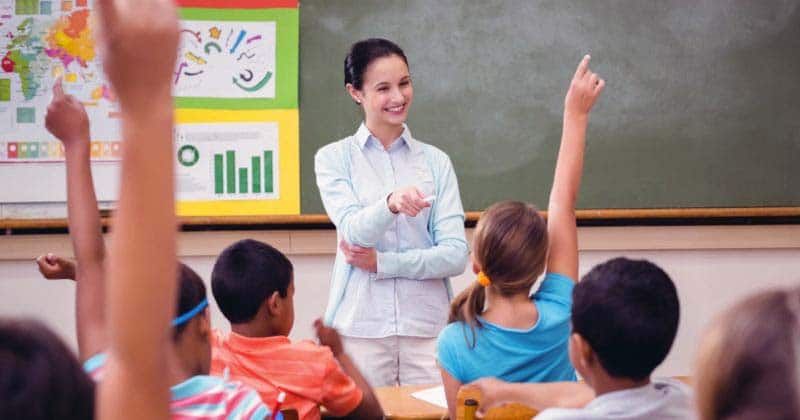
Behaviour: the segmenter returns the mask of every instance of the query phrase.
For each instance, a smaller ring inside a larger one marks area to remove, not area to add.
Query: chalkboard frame
[[[741,207],[739,208],[700,208],[576,210],[578,226],[681,225],[751,224],[800,224],[800,207]],[[286,216],[194,217],[180,217],[179,222],[182,230],[189,231],[216,230],[273,230],[296,229],[331,229],[335,228],[326,214],[303,214]],[[7,234],[40,233],[61,233],[67,228],[67,220],[63,218],[50,218],[48,219],[0,219],[0,229]],[[465,226],[473,226],[480,216],[481,212],[471,211],[466,213]],[[112,223],[112,219],[107,211],[103,211],[102,224],[108,229]],[[541,211],[545,218],[548,212]]]

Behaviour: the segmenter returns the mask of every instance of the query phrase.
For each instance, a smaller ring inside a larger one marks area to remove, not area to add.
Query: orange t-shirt
[[[325,406],[333,416],[345,416],[354,410],[362,400],[362,392],[355,383],[343,370],[328,347],[318,345],[310,341],[291,342],[288,337],[281,336],[250,338],[231,332],[227,337],[219,331],[214,331],[212,335],[212,354],[211,375],[223,376],[226,370],[230,379],[240,381],[254,388],[268,407],[274,408],[279,392],[284,391],[287,397],[281,408],[295,408],[302,420],[320,419],[320,405]]]

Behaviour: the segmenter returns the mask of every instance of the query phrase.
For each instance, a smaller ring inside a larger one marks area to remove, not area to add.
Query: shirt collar
[[[271,345],[291,344],[291,341],[288,337],[279,335],[266,337],[249,337],[241,335],[231,331],[228,336],[228,344],[240,349],[244,348],[249,349],[253,349],[261,347],[265,348]]]
[[[354,136],[359,146],[362,150],[366,147],[370,138],[373,137],[373,141],[377,141],[363,122],[362,122]],[[416,152],[419,146],[417,141],[413,138],[407,125],[403,124],[404,131],[401,134],[400,139],[404,141],[412,152]]]

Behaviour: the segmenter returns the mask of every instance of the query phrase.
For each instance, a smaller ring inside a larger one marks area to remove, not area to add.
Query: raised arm
[[[105,377],[99,388],[97,411],[99,419],[168,419],[170,398],[166,356],[170,343],[170,320],[174,311],[176,288],[176,223],[174,199],[172,74],[175,62],[179,30],[176,10],[172,0],[99,0],[98,4],[106,73],[120,102],[123,138],[120,194],[109,255],[109,281],[107,285],[107,309],[109,333],[109,358]]]
[[[550,246],[546,271],[562,274],[574,280],[578,278],[578,255],[575,205],[580,185],[584,155],[586,130],[590,111],[605,86],[605,82],[589,70],[590,57],[586,55],[580,63],[571,82],[565,101],[562,137],[558,155],[548,209],[548,234]]]
[[[63,143],[65,150],[67,181],[67,197],[69,232],[77,263],[74,276],[77,281],[76,302],[76,316],[79,357],[82,362],[107,347],[105,324],[104,285],[104,268],[105,248],[102,236],[100,217],[90,167],[90,134],[89,121],[83,105],[71,95],[65,95],[60,77],[53,88],[53,98],[48,108],[44,126]]]

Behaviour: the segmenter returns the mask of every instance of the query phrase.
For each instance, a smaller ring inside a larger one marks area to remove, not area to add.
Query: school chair
[[[299,420],[299,415],[297,410],[293,408],[289,408],[280,410],[284,420]]]
[[[489,409],[482,418],[489,420],[529,420],[539,413],[537,410],[519,403],[510,403]],[[461,387],[458,392],[457,397],[457,409],[456,414],[457,420],[474,420],[476,411],[480,406],[481,397],[479,389],[472,387]]]

